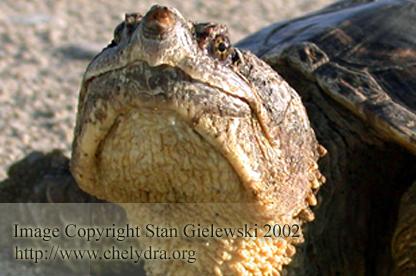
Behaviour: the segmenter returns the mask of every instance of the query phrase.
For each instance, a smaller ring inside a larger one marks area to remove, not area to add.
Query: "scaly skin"
[[[314,219],[308,206],[316,204],[315,192],[324,180],[318,169],[317,160],[326,152],[317,142],[299,97],[285,81],[266,64],[248,52],[232,49],[224,55],[211,48],[218,46],[217,36],[208,36],[208,44],[197,34],[203,25],[195,25],[184,19],[176,9],[155,6],[143,17],[128,14],[125,22],[117,28],[113,42],[91,62],[86,71],[80,93],[76,128],[71,163],[71,171],[80,187],[87,192],[105,200],[121,203],[129,202],[204,203],[196,210],[179,206],[166,215],[167,210],[147,211],[137,206],[124,204],[132,222],[153,221],[180,225],[197,219],[202,222],[211,223],[213,218],[234,226],[244,223],[299,224]],[[301,234],[299,238],[216,239],[209,242],[177,239],[170,241],[152,240],[152,245],[173,249],[188,247],[196,248],[200,254],[198,263],[191,265],[178,261],[145,263],[145,269],[152,274],[185,273],[220,274],[242,274],[246,273],[279,274],[283,265],[288,264],[295,251],[293,245],[302,241]],[[223,203],[234,203],[224,208]],[[221,34],[222,28],[213,28]]]

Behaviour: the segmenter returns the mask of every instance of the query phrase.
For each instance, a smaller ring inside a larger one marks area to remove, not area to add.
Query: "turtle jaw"
[[[71,170],[78,183],[84,190],[101,198],[114,202],[244,202],[253,201],[252,184],[261,180],[255,178],[258,174],[253,168],[259,165],[257,160],[249,156],[250,151],[242,151],[241,146],[249,147],[247,132],[257,133],[259,129],[253,129],[253,120],[250,108],[244,101],[226,94],[205,84],[194,81],[178,69],[164,66],[156,67],[141,62],[115,72],[110,72],[84,83],[81,93],[85,95],[78,114],[71,164]],[[119,88],[118,91],[109,88],[108,82]],[[122,74],[127,78],[112,77]]]

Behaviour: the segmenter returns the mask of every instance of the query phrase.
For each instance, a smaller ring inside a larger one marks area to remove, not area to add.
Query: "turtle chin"
[[[216,149],[174,110],[145,107],[140,107],[121,114],[117,117],[116,122],[110,130],[106,138],[99,146],[97,157],[97,176],[101,192],[106,195],[106,199],[117,202],[239,202],[244,201],[245,192],[238,176],[226,158]]]

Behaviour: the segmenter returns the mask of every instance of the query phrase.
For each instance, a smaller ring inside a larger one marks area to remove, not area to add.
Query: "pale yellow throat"
[[[116,122],[106,138],[100,145],[97,157],[97,164],[100,187],[108,198],[117,202],[241,202],[245,196],[243,186],[234,170],[222,154],[207,142],[173,111],[147,108],[141,108],[128,111],[117,118]]]

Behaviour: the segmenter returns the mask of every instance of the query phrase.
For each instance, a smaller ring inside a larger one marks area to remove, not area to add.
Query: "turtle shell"
[[[297,72],[296,78],[304,77],[311,80],[334,99],[367,122],[385,139],[399,143],[416,154],[416,2],[401,0],[381,0],[379,1],[346,1],[338,3],[316,13],[301,18],[272,25],[248,37],[239,43],[238,47],[249,49],[270,64],[279,72],[284,71],[289,66]],[[291,83],[297,79],[287,80]]]

